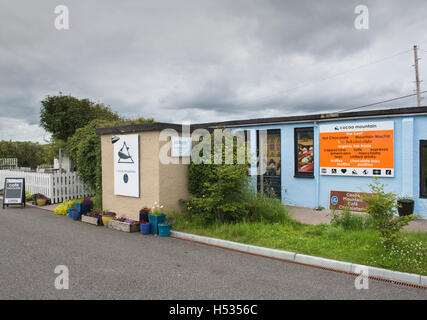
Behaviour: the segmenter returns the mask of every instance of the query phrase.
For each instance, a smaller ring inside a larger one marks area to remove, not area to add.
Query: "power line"
[[[399,100],[404,99],[410,97],[416,96],[418,94],[411,94],[409,95],[404,96],[393,98],[394,99],[385,100],[378,102],[360,106],[346,109],[337,112],[345,112],[363,108],[377,105],[385,103]],[[427,93],[427,90],[419,93],[422,94]]]

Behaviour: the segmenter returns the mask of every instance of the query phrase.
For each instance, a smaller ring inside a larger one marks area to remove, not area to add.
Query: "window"
[[[421,140],[420,143],[420,197],[423,198],[427,198],[427,140]]]
[[[294,153],[295,157],[295,177],[301,177],[314,178],[314,131],[312,127],[309,128],[295,128],[294,134],[295,140],[295,149]]]

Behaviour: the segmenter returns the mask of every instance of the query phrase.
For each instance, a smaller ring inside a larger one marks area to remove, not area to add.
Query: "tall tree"
[[[45,130],[51,133],[54,140],[60,140],[65,141],[74,134],[77,129],[85,126],[95,119],[101,120],[114,121],[119,120],[120,118],[117,113],[113,112],[110,108],[100,103],[95,103],[87,99],[79,99],[70,95],[66,96],[60,92],[59,95],[48,96],[43,100],[41,101],[40,124]]]

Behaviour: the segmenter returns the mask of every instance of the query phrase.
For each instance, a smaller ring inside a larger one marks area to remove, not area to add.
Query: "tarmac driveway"
[[[354,276],[347,275],[225,250],[170,238],[160,238],[134,233],[130,234],[86,224],[33,207],[17,208],[0,209],[0,258],[0,299],[274,299],[427,299],[427,291],[419,289],[370,280],[369,290],[356,290],[354,284]],[[54,284],[56,276],[54,272],[56,265],[66,265],[69,270],[70,288],[66,290],[56,290]]]

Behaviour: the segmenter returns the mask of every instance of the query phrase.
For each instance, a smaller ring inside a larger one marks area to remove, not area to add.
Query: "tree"
[[[97,201],[101,201],[102,189],[101,151],[101,137],[96,132],[96,128],[145,123],[154,123],[153,119],[138,118],[137,120],[123,119],[112,121],[96,119],[92,121],[84,127],[77,129],[73,136],[69,137],[66,147],[67,153],[71,159],[77,166],[77,173],[84,183],[91,187],[97,194]]]
[[[49,156],[49,145],[42,145],[28,141],[23,142],[17,141],[0,141],[0,158],[18,158],[18,165],[24,167],[30,167],[34,168],[41,164],[50,164],[53,162],[53,158]]]
[[[117,113],[113,112],[110,108],[100,103],[96,103],[92,102],[88,99],[80,99],[70,96],[72,95],[64,96],[60,91],[59,95],[53,96],[47,96],[44,100],[40,101],[42,105],[40,113],[40,125],[47,131],[51,133],[54,140],[60,140],[65,141],[74,134],[77,129],[85,126],[95,119],[110,121],[116,121],[120,119]]]

